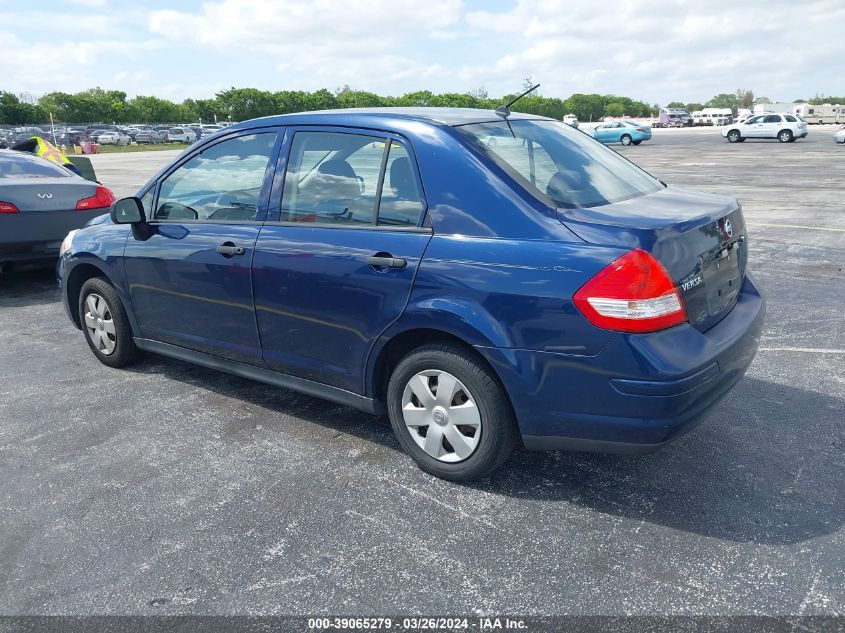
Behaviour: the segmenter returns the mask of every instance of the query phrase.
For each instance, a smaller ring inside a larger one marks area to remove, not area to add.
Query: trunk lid
[[[70,210],[75,209],[78,200],[92,196],[96,193],[97,184],[70,176],[71,177],[18,179],[11,181],[0,181],[0,200],[12,203],[23,213]]]
[[[747,257],[746,228],[740,204],[733,198],[672,187],[668,187],[655,193],[596,208],[558,209],[559,220],[581,238],[590,243],[643,249],[654,255],[665,267],[677,285],[684,300],[690,324],[701,332],[707,330],[728,314],[735,304],[746,271]]]

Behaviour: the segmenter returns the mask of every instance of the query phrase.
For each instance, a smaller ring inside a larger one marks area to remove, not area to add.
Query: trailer
[[[833,104],[814,105],[806,103],[802,103],[793,105],[792,113],[799,116],[805,121],[810,124],[830,124],[845,123],[845,105]]]

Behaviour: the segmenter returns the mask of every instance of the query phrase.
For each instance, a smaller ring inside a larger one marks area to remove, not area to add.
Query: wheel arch
[[[434,343],[443,343],[455,346],[470,355],[486,368],[499,384],[503,391],[510,407],[514,411],[510,397],[501,378],[493,365],[465,337],[454,332],[434,327],[409,327],[381,337],[379,343],[370,354],[367,391],[379,404],[385,405],[388,384],[392,371],[404,357],[415,349]]]
[[[81,329],[79,310],[79,294],[84,283],[92,278],[100,276],[104,277],[108,279],[108,276],[104,270],[95,264],[89,261],[82,261],[75,265],[68,274],[63,288],[69,311],[73,321],[77,328]]]
[[[138,327],[126,290],[114,277],[120,275],[120,271],[111,268],[98,257],[85,256],[72,263],[66,273],[62,273],[64,280],[62,285],[63,299],[66,304],[71,319],[77,328],[81,329],[79,310],[79,294],[85,282],[94,277],[102,277],[114,288],[123,304],[132,332],[138,333]]]

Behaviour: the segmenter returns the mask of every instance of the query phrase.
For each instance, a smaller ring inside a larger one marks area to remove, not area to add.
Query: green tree
[[[738,107],[746,109],[750,108],[754,103],[754,94],[752,90],[748,89],[737,89],[736,94],[738,103]]]
[[[711,108],[729,108],[735,110],[738,106],[738,100],[736,94],[723,93],[715,96],[706,102],[705,106]]]
[[[625,113],[625,109],[623,103],[619,102],[612,102],[605,105],[604,112],[604,116],[613,117],[622,117]]]
[[[672,101],[665,107],[669,108],[686,109],[686,104],[683,103],[678,101]]]
[[[577,93],[572,95],[564,101],[564,108],[566,112],[575,114],[579,120],[584,121],[599,120],[604,114],[604,100],[599,94],[581,94]]]

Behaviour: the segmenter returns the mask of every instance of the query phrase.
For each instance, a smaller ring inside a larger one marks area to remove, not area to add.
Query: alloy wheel
[[[425,370],[414,375],[408,382],[404,390],[402,400],[402,415],[409,434],[416,444],[431,457],[443,462],[453,463],[465,460],[475,452],[481,438],[482,424],[480,412],[475,400],[464,384],[451,374],[438,370]]]

